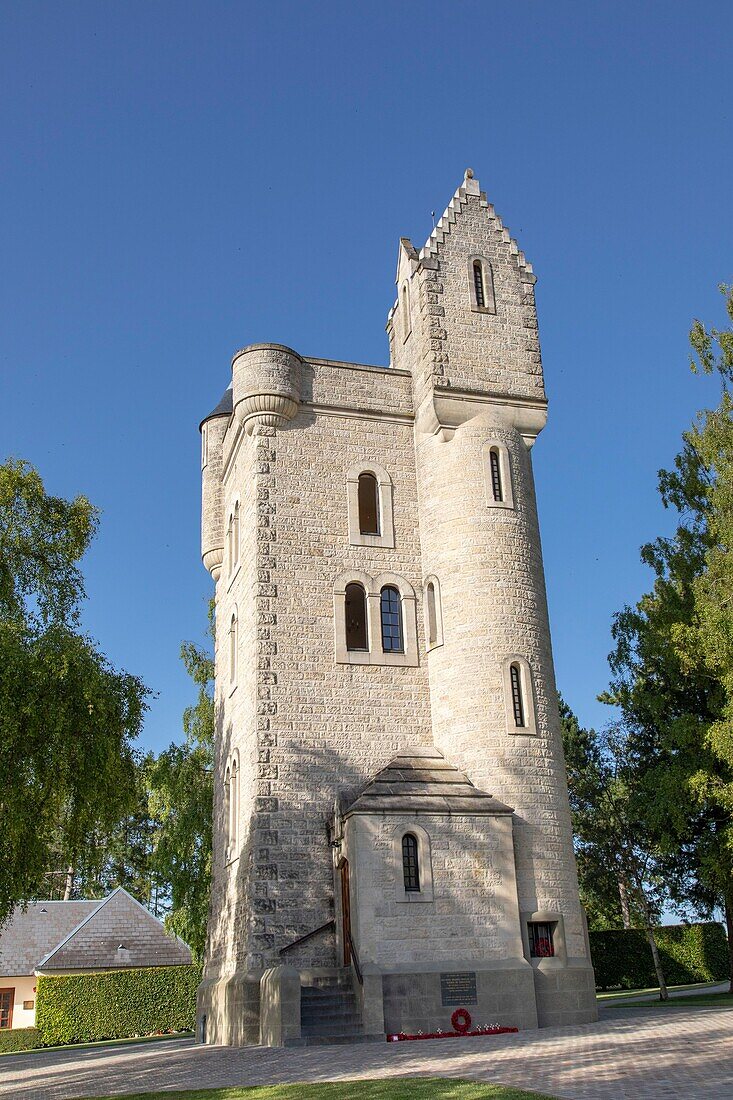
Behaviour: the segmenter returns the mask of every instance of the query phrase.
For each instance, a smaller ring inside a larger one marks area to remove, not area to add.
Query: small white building
[[[102,900],[36,901],[23,908],[18,906],[0,933],[0,1029],[30,1027],[35,1025],[36,979],[41,976],[189,964],[192,960],[189,948],[181,939],[168,936],[160,921],[121,887]]]

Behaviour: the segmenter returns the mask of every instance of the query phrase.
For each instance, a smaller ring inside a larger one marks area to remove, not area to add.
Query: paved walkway
[[[481,1038],[288,1049],[201,1047],[188,1040],[112,1048],[25,1055],[0,1059],[0,1096],[23,1100],[56,1100],[147,1091],[397,1076],[453,1076],[529,1088],[574,1100],[733,1100],[733,1009],[678,1009],[664,1011],[648,1009],[591,1025]]]

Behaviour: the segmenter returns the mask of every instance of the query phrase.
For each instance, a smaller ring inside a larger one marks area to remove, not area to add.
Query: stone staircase
[[[301,986],[301,1036],[306,1045],[365,1042],[360,1011],[352,985],[350,971],[344,969],[320,977],[312,984]]]

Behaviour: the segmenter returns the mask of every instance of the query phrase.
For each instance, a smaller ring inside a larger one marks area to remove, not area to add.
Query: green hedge
[[[37,984],[36,1024],[44,1045],[51,1045],[140,1036],[164,1032],[188,1030],[194,1028],[196,991],[201,978],[201,969],[193,965],[145,968],[79,975],[40,977]]]
[[[725,979],[729,976],[729,962],[727,940],[723,926],[716,922],[665,926],[656,928],[655,933],[665,978],[669,986]],[[650,947],[645,931],[638,929],[614,929],[590,932],[590,946],[597,987],[603,990],[615,988],[641,988],[654,987],[658,984]]]
[[[27,1028],[5,1029],[0,1030],[0,1054],[19,1051],[37,1049],[45,1045],[36,1026]]]

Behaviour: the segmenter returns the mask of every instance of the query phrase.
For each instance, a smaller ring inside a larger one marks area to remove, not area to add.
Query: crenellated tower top
[[[398,295],[387,321],[393,366],[412,371],[419,422],[423,430],[451,429],[475,414],[480,403],[520,405],[531,413],[515,418],[529,441],[542,429],[546,406],[534,295],[535,276],[531,265],[483,192],[471,169],[467,169],[463,180],[419,253],[406,237],[400,240],[397,270]]]

